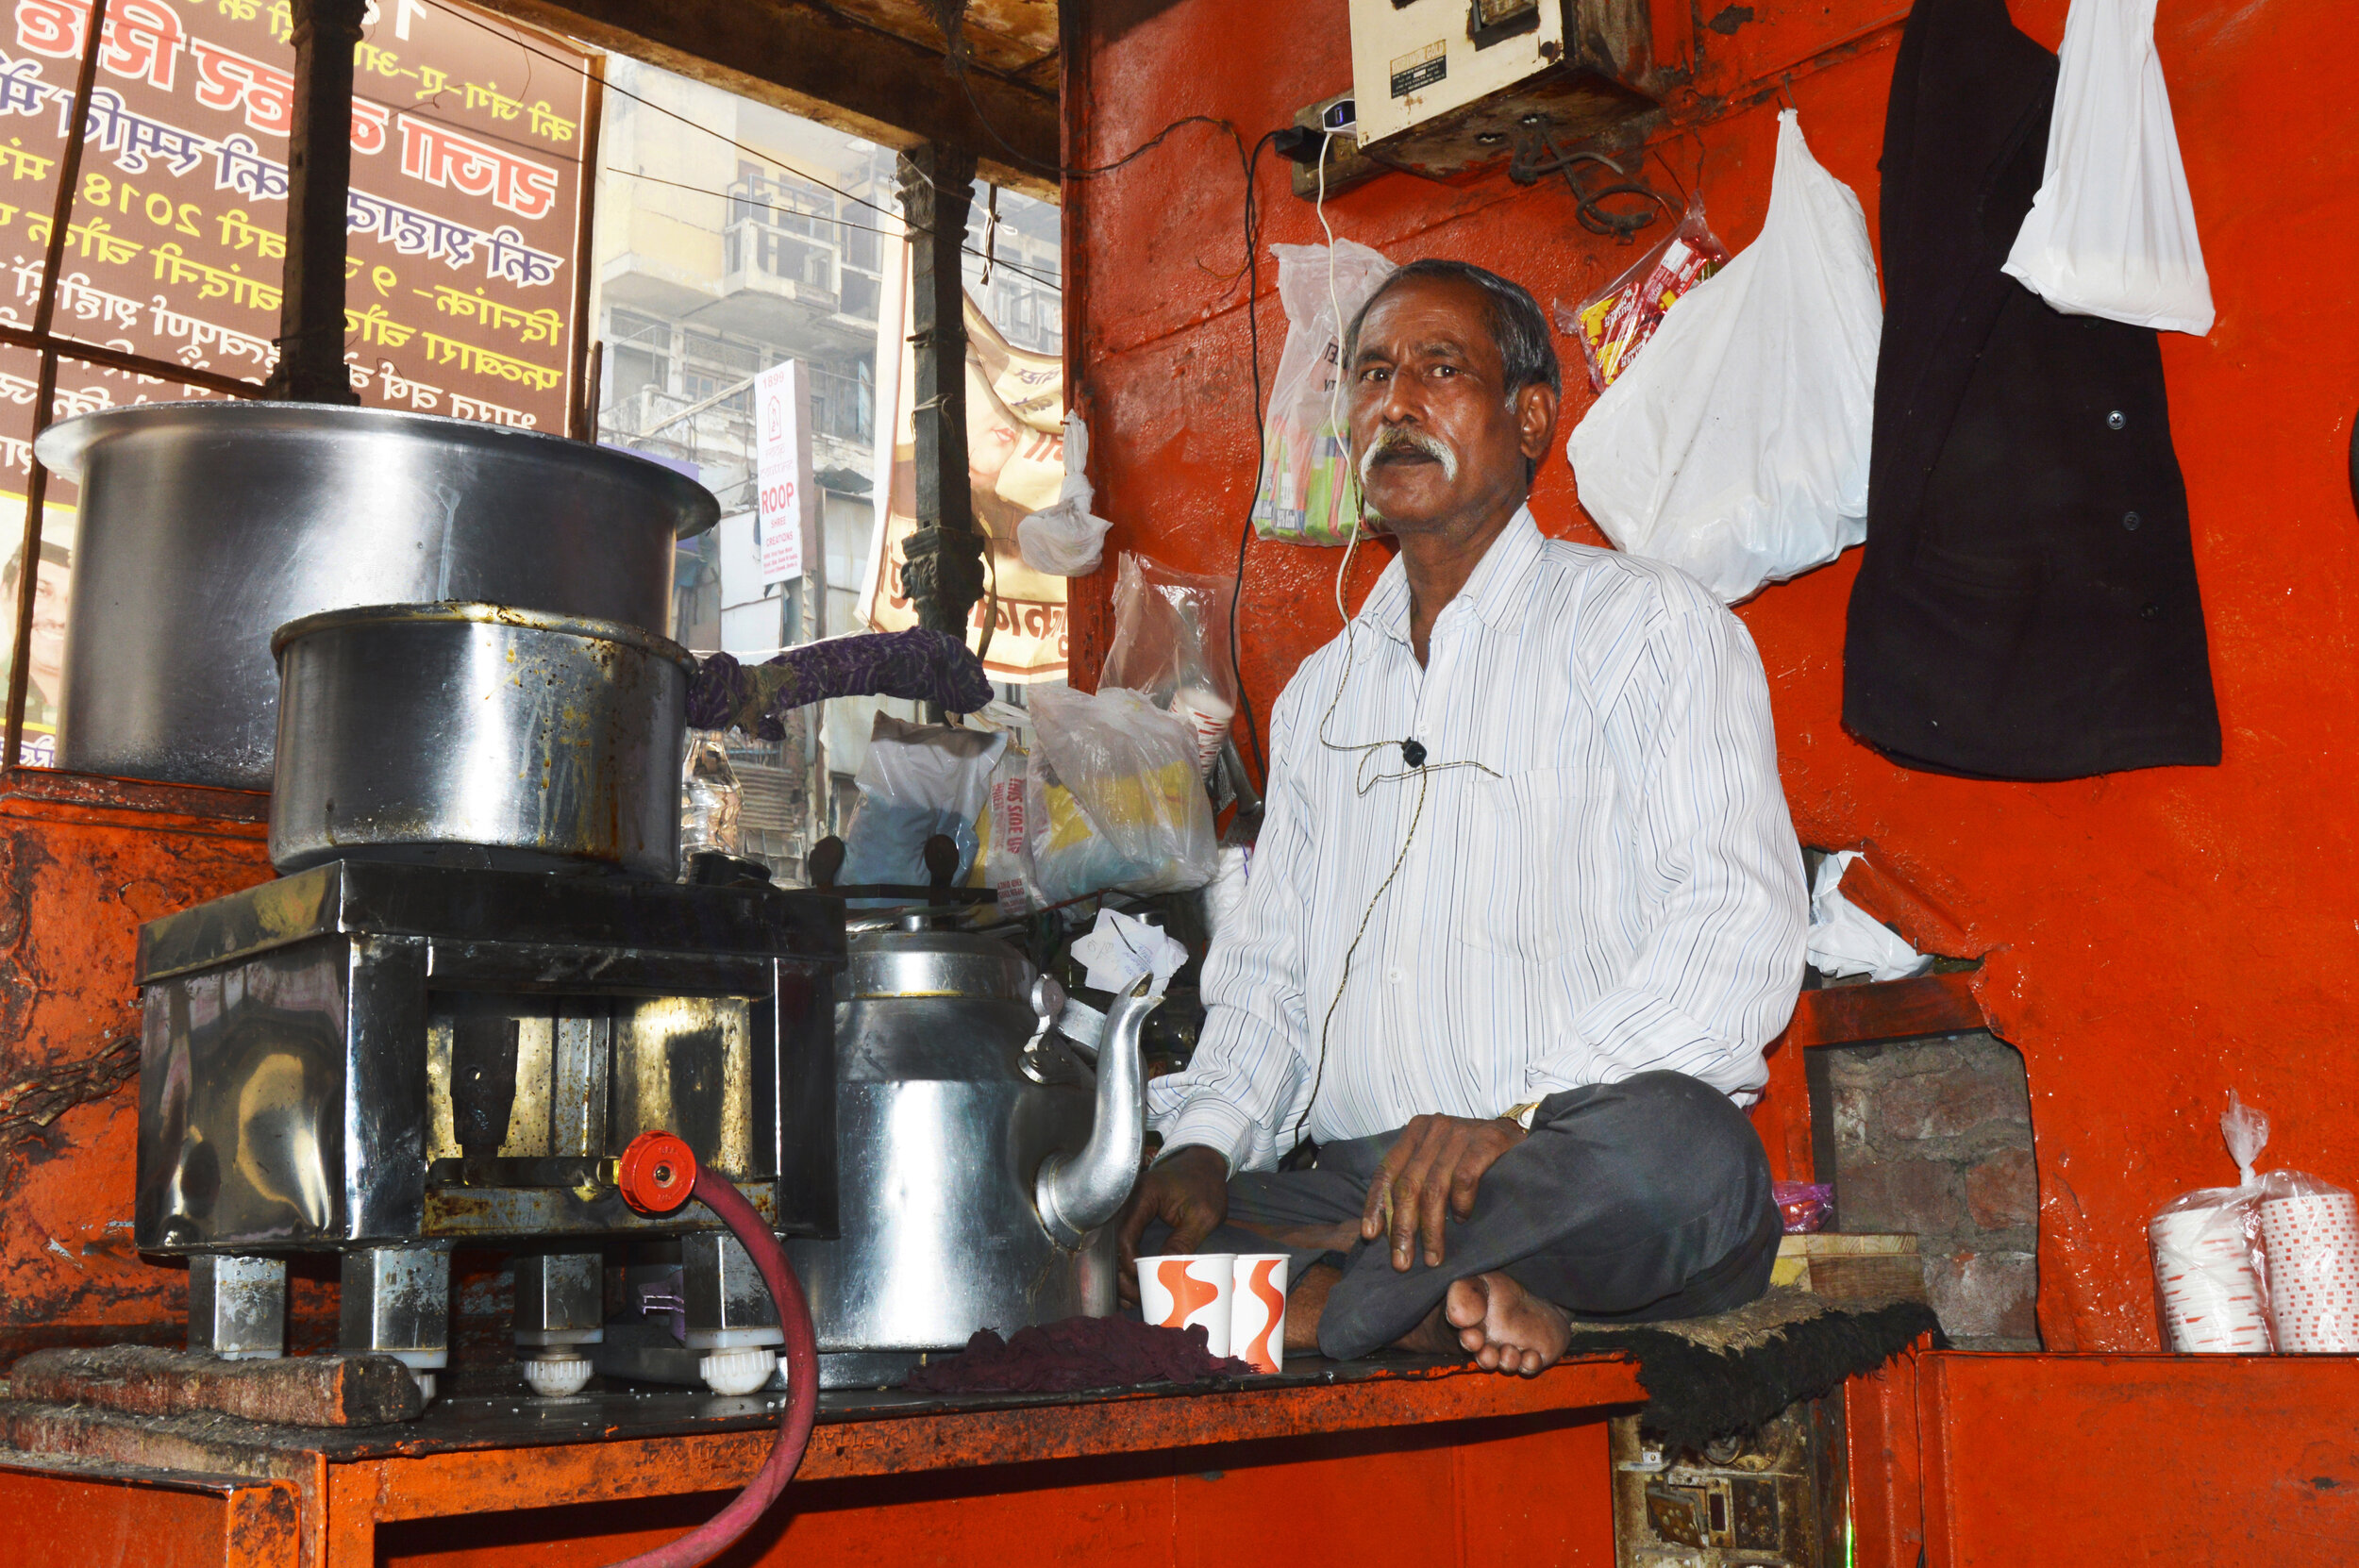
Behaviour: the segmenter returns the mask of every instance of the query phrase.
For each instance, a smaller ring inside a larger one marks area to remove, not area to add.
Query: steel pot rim
[[[360,626],[480,624],[619,644],[667,660],[693,678],[696,669],[695,658],[684,645],[641,627],[610,620],[558,614],[482,602],[448,601],[357,607],[318,612],[286,623],[274,631],[270,645],[274,659],[280,659],[289,644],[320,633]]]
[[[287,432],[408,434],[443,443],[515,452],[525,443],[542,443],[536,455],[553,461],[607,466],[618,479],[653,483],[670,493],[671,508],[686,519],[674,535],[683,539],[708,532],[719,522],[720,503],[708,488],[662,463],[627,450],[533,430],[443,415],[342,405],[226,398],[123,405],[81,414],[49,425],[35,441],[35,454],[49,470],[78,483],[85,477],[91,454],[102,444],[160,428],[203,429],[246,420]]]

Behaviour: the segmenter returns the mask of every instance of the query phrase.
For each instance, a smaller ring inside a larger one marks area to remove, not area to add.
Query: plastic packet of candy
[[[1805,1234],[1817,1232],[1824,1226],[1833,1200],[1834,1189],[1829,1184],[1778,1181],[1773,1183],[1773,1200],[1780,1210],[1783,1233],[1788,1234]]]
[[[1729,260],[1730,253],[1707,224],[1700,198],[1691,198],[1681,221],[1672,233],[1612,282],[1569,309],[1560,299],[1554,308],[1558,327],[1580,340],[1593,390],[1600,392],[1624,370],[1650,338],[1672,304]]]

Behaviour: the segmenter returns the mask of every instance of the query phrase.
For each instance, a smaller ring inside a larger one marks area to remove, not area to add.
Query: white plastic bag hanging
[[[1102,540],[1112,522],[1091,514],[1095,492],[1086,475],[1089,432],[1078,410],[1064,415],[1062,449],[1063,475],[1058,501],[1019,520],[1016,532],[1019,555],[1028,566],[1046,575],[1072,577],[1095,573],[1102,562]]]
[[[2149,328],[2206,334],[2216,315],[2162,68],[2152,40],[2156,0],[2073,0],[2067,19],[2042,182],[2003,268],[2062,312],[2101,317]]]
[[[1336,396],[1343,332],[1379,285],[1397,268],[1372,248],[1341,238],[1334,242],[1331,278],[1329,248],[1322,245],[1272,245],[1279,268],[1278,291],[1290,325],[1266,411],[1263,462],[1251,515],[1260,538],[1291,543],[1347,545],[1356,523],[1347,448],[1347,407]]]
[[[1769,209],[1757,241],[1667,310],[1646,353],[1606,389],[1567,442],[1582,507],[1625,552],[1679,565],[1730,603],[1831,560],[1865,537],[1869,444],[1882,308],[1864,215],[1855,195],[1813,159],[1793,110],[1782,110]]]

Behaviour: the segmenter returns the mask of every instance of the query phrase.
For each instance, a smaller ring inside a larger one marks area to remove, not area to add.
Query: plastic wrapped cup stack
[[[2329,1190],[2270,1198],[2261,1205],[2261,1232],[2267,1267],[2271,1315],[2278,1350],[2290,1353],[2359,1353],[2359,1201],[2351,1193]]]
[[[2254,1266],[2246,1228],[2250,1210],[2250,1200],[2158,1214],[2150,1224],[2150,1239],[2163,1319],[2171,1350],[2183,1353],[2267,1353],[2272,1347],[2266,1293]]]

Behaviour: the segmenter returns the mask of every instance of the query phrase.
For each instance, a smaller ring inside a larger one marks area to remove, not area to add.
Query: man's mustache
[[[1431,459],[1442,466],[1445,483],[1454,482],[1459,467],[1459,459],[1453,448],[1432,434],[1408,427],[1392,427],[1385,430],[1364,451],[1359,466],[1359,476],[1364,489],[1376,463],[1392,454],[1414,453]]]

